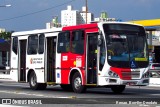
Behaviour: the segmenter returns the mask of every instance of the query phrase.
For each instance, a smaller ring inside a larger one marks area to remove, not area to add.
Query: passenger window
[[[60,53],[66,53],[70,51],[70,32],[66,31],[68,32],[63,32],[59,33],[58,38],[58,43],[57,52]]]
[[[84,52],[84,31],[73,31],[72,34],[72,39],[71,52],[74,53],[79,54],[83,54]]]
[[[36,34],[32,35],[31,34],[28,38],[28,47],[27,51],[28,55],[37,54],[38,46],[38,35]]]
[[[12,44],[12,48],[13,52],[17,55],[18,42],[18,37],[14,37],[13,40]]]
[[[44,52],[44,34],[40,34],[39,37],[39,45],[38,52],[39,54],[43,54]]]

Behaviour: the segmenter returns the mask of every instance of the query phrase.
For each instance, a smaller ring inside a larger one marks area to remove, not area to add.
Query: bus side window
[[[13,40],[12,44],[12,48],[13,52],[17,55],[18,42],[18,37],[14,37]]]
[[[74,53],[79,54],[83,54],[84,52],[84,31],[80,30],[78,31],[73,31],[72,34],[72,39],[71,52]]]
[[[27,53],[28,55],[37,54],[38,44],[38,35],[36,34],[32,35],[31,34],[28,38],[28,46]]]
[[[66,53],[70,51],[70,32],[66,31],[68,32],[63,32],[59,33],[58,38],[58,43],[57,52],[60,53]]]
[[[39,54],[43,54],[44,52],[44,34],[40,34],[39,37],[39,43],[38,52]]]

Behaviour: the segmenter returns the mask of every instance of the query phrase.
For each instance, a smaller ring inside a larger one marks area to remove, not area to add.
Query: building
[[[77,19],[81,18],[80,17],[79,12],[78,10],[73,10],[73,7],[71,6],[67,6],[67,10],[62,10],[61,13],[61,22],[62,26],[67,26],[76,25],[80,23]]]
[[[113,21],[122,21],[119,19],[113,18],[109,18],[107,14],[107,12],[101,12],[100,17],[94,18],[95,23],[96,22],[100,22]]]
[[[0,67],[3,67],[11,65],[10,64],[9,61],[10,63],[9,59],[10,61],[10,41],[3,41],[5,42],[0,42]]]
[[[54,27],[57,28],[61,27],[61,25],[62,24],[58,23],[58,16],[55,16],[52,20],[51,22],[46,23],[46,27],[47,29],[54,28]]]
[[[4,28],[0,28],[0,33],[5,32],[5,29]]]
[[[0,38],[0,72],[4,72],[5,74],[6,70],[6,66],[7,68],[10,64],[10,40],[6,40],[3,38],[4,39]],[[0,34],[5,32],[7,31],[3,28],[0,28]]]
[[[61,13],[61,22],[62,26],[69,26],[82,24],[86,23],[86,7],[82,7],[82,11],[77,10],[73,10],[73,7],[71,6],[67,6],[67,10],[62,10]],[[87,23],[91,23],[89,22],[93,21],[93,14],[88,12],[87,13]]]
[[[79,19],[82,24],[86,23],[86,7],[84,7],[86,6],[82,7],[82,11],[80,13],[81,16],[80,19]],[[87,23],[89,23],[93,21],[94,20],[94,16],[93,13],[87,12]]]
[[[86,8],[85,5],[83,8],[82,6],[82,11],[77,10],[73,10],[73,6],[69,5],[68,7],[67,5],[67,10],[62,10],[61,13],[61,23],[58,23],[58,17],[56,16],[53,18],[51,22],[46,23],[46,28],[48,29],[56,27],[56,28],[58,27],[71,26],[75,25],[84,24],[86,23],[86,13],[87,13],[87,23],[89,23],[93,21],[94,20],[94,16],[93,14],[89,12],[86,12]]]

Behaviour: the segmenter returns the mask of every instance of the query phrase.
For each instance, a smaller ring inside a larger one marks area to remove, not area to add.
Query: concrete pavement
[[[6,74],[0,73],[0,81],[7,81],[5,82],[9,81],[13,81],[11,78],[10,74]],[[151,84],[148,86],[153,87],[158,87],[159,88],[160,87],[159,83],[158,85],[156,84]]]

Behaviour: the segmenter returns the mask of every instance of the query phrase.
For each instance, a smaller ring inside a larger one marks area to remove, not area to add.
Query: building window
[[[43,54],[44,52],[44,34],[40,34],[39,37],[39,45],[38,52],[39,54]]]
[[[59,33],[58,38],[58,43],[57,52],[60,53],[66,53],[70,51],[70,32],[66,31],[68,32],[63,32]]]
[[[79,54],[83,54],[84,52],[84,31],[80,30],[81,31],[73,31],[72,34],[72,36],[73,34],[72,39],[71,52],[74,53]]]
[[[28,47],[27,51],[28,55],[37,54],[38,44],[38,35],[36,34],[32,35],[31,34],[28,38]]]

